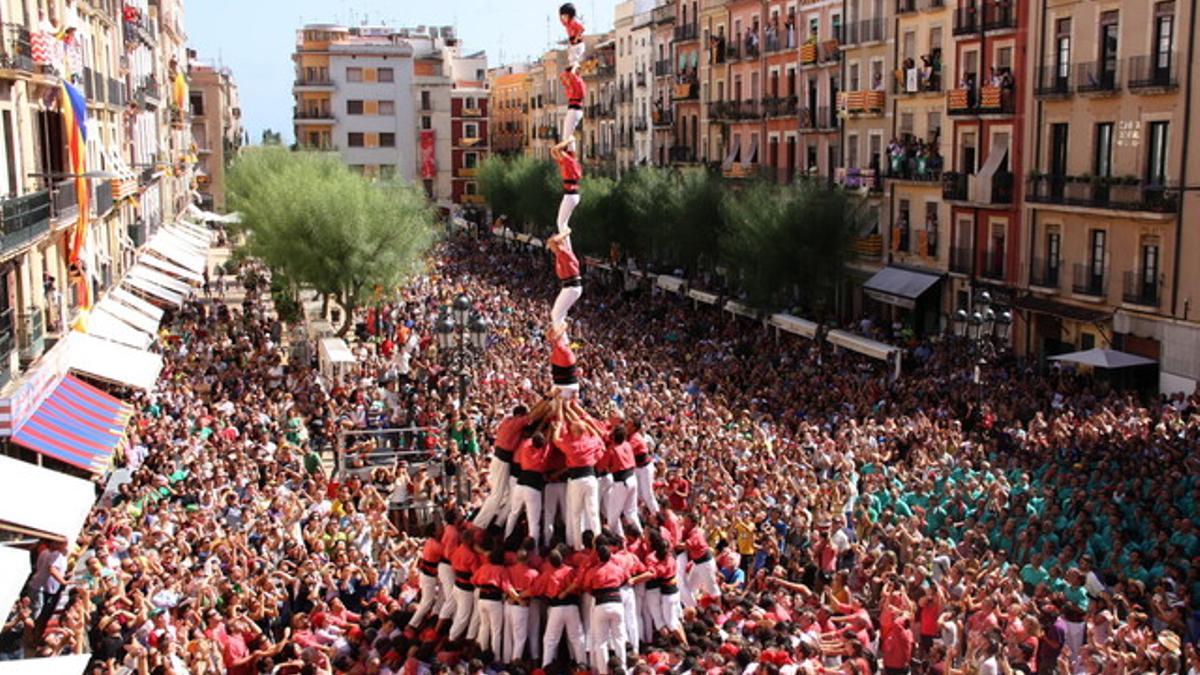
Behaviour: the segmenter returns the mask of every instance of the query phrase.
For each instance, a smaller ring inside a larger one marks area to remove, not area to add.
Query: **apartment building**
[[[490,104],[487,90],[481,83],[473,87],[461,83],[452,90],[451,106],[452,184],[452,201],[457,204],[483,204],[483,198],[476,181],[478,168],[487,157],[490,149],[490,133],[489,120]]]
[[[522,154],[528,142],[528,123],[530,88],[529,64],[513,64],[491,69],[488,74],[489,118],[491,149],[493,153],[504,155]]]
[[[700,7],[699,29],[701,38],[701,56],[698,76],[700,91],[700,162],[707,164],[719,161],[724,157],[724,151],[728,144],[727,128],[719,113],[727,95],[729,65],[726,56],[731,40],[729,22],[728,0],[702,0]]]
[[[678,167],[699,162],[700,135],[700,96],[699,65],[701,52],[699,26],[699,0],[675,0],[675,18],[671,50],[673,70],[671,94],[674,117],[673,141],[669,151],[670,162]]]
[[[244,140],[237,84],[230,69],[196,62],[193,55],[189,75],[191,84],[190,101],[192,138],[199,161],[196,173],[197,190],[201,196],[200,208],[225,212],[226,203],[224,175],[226,168],[236,155]]]
[[[464,54],[452,27],[395,28],[380,26],[346,27],[328,24],[308,24],[296,33],[295,136],[300,147],[337,152],[350,167],[370,177],[419,181],[433,200],[446,205],[467,192],[464,184],[456,182],[454,165],[455,127],[451,100],[458,98],[477,98],[486,84],[487,61],[483,53]]]
[[[651,11],[651,53],[654,60],[654,77],[651,95],[652,163],[657,166],[665,166],[669,164],[671,149],[676,142],[674,101],[675,67],[672,59],[676,9],[675,0],[659,0]]]
[[[612,39],[615,46],[615,85],[617,97],[616,123],[615,128],[616,147],[614,173],[615,176],[635,163],[634,140],[634,112],[636,108],[634,99],[636,60],[634,56],[633,37],[633,28],[635,4],[633,0],[626,0],[617,4],[614,11],[614,28],[612,32]]]
[[[588,51],[579,69],[587,87],[587,95],[584,102],[585,115],[576,133],[582,138],[580,150],[585,171],[592,174],[615,175],[617,165],[616,161],[620,130],[618,122],[618,110],[625,107],[622,102],[623,96],[616,78],[616,42],[611,33],[599,37],[600,42]]]
[[[558,75],[567,67],[566,53],[565,49],[557,48],[546,52],[530,69],[530,153],[535,157],[542,159],[550,159],[550,148],[559,142],[566,108],[565,92]],[[595,36],[587,36],[589,53],[595,48]],[[587,133],[586,125],[578,132]],[[589,90],[589,98],[593,94]],[[585,106],[590,104],[585,100]]]
[[[633,18],[629,36],[629,45],[631,54],[633,85],[633,107],[631,111],[632,136],[633,140],[631,152],[629,156],[630,164],[622,168],[648,164],[652,155],[652,134],[651,129],[653,102],[654,70],[652,0],[634,0]]]
[[[1021,130],[1030,160],[1024,182],[1026,233],[1020,242],[1022,294],[1015,303],[1023,320],[1013,338],[1017,347],[1030,355],[1046,356],[1095,346],[1116,348],[1151,358],[1160,363],[1163,391],[1190,391],[1200,379],[1200,326],[1194,305],[1200,298],[1196,198],[1194,187],[1200,164],[1188,149],[1196,128],[1196,64],[1187,55],[1195,53],[1196,19],[1188,2],[1163,1],[1132,4],[1061,3],[1044,0],[1030,4],[1030,35],[1034,37],[1028,60],[1032,98],[1026,123]]]

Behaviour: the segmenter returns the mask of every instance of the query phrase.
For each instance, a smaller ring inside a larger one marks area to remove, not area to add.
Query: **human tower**
[[[716,564],[705,536],[691,517],[660,508],[654,493],[654,465],[638,418],[614,412],[601,421],[589,413],[580,402],[577,365],[568,330],[569,309],[582,297],[580,266],[571,246],[569,219],[580,200],[578,189],[582,175],[574,134],[583,120],[584,83],[578,71],[585,51],[584,28],[570,2],[558,9],[568,42],[568,68],[560,75],[569,100],[560,143],[552,149],[565,188],[557,220],[557,233],[548,239],[560,288],[551,310],[547,331],[552,387],[535,406],[517,406],[494,432],[494,451],[488,475],[489,495],[471,519],[451,508],[440,521],[429,526],[419,564],[420,598],[409,625],[413,635],[443,643],[442,652],[451,655],[478,654],[492,662],[546,667],[564,659],[598,673],[623,672],[628,654],[655,640],[686,640],[681,621],[684,608],[719,595]],[[559,655],[565,637],[566,653]]]

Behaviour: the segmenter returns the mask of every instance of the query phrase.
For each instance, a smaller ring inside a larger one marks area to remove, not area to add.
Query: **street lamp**
[[[469,382],[468,367],[473,359],[487,348],[491,324],[483,317],[473,310],[470,298],[462,293],[455,298],[450,307],[443,310],[433,326],[435,338],[448,366],[452,368],[458,379],[458,408],[462,410]]]

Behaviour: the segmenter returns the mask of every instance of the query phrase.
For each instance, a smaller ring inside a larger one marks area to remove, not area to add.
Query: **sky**
[[[385,24],[390,26],[455,25],[465,53],[486,50],[490,66],[527,60],[544,52],[549,40],[561,40],[563,31],[555,15],[561,0],[295,0],[185,0],[185,21],[190,47],[197,49],[200,60],[210,60],[231,68],[240,92],[243,123],[253,143],[258,143],[264,128],[283,132],[286,143],[291,141],[293,99],[291,90],[294,74],[292,59],[296,30],[304,23]],[[601,32],[611,29],[615,0],[573,0],[590,32]]]

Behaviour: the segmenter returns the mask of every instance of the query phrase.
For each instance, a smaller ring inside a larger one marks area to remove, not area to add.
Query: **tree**
[[[414,271],[433,239],[434,212],[421,191],[408,183],[373,183],[352,172],[336,158],[316,153],[292,153],[278,146],[250,149],[234,164],[227,181],[232,207],[241,213],[245,236],[244,253],[260,259],[294,288],[310,287],[336,301],[345,315],[338,334],[343,336],[353,324],[355,310],[367,304],[379,289],[395,289]]]
[[[679,215],[669,225],[671,263],[692,272],[715,267],[719,261],[721,241],[727,230],[724,213],[721,207],[726,188],[721,179],[710,171],[688,171],[681,175],[679,181]]]
[[[265,146],[283,146],[282,134],[268,128],[263,130],[261,138],[261,144]]]
[[[646,262],[656,263],[668,260],[672,246],[671,231],[680,214],[678,182],[675,172],[656,168],[643,167],[630,171],[623,176],[618,187],[619,197],[625,205],[633,232],[632,250]]]
[[[801,181],[793,186],[782,187],[761,182],[738,194],[727,194],[722,208],[728,229],[721,243],[723,258],[735,272],[752,305],[765,309],[787,308],[796,303],[809,307],[819,317],[823,314],[837,287],[845,277],[845,266],[849,260],[853,238],[868,215],[868,210],[861,199],[844,191],[825,188],[812,181]]]
[[[507,158],[492,156],[481,165],[478,176],[480,190],[497,215],[506,215],[516,230],[544,234],[553,228],[562,192],[561,183],[553,163],[526,156]]]

